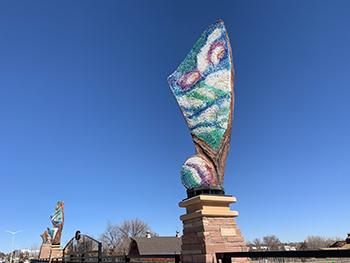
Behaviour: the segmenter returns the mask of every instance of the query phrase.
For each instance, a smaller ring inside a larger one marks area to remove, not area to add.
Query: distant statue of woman
[[[55,245],[59,245],[61,240],[62,228],[63,230],[64,216],[63,206],[64,202],[62,201],[58,201],[56,205],[55,211],[54,214],[50,216],[51,221],[53,225],[53,227],[51,228],[47,228],[47,229],[41,236],[43,240],[43,243],[47,243]]]

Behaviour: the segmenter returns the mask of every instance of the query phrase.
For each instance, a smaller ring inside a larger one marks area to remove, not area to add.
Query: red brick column
[[[229,211],[229,204],[235,202],[235,198],[226,196],[204,196],[203,195],[187,199],[180,203],[180,207],[186,207],[188,213],[180,217],[183,222],[182,251],[182,259],[183,263],[190,263],[194,262],[205,263],[216,263],[216,258],[215,253],[222,252],[238,252],[247,250],[244,239],[241,235],[241,231],[238,227],[235,218],[239,214],[235,211]],[[245,258],[239,258],[231,260],[234,262],[250,262]]]

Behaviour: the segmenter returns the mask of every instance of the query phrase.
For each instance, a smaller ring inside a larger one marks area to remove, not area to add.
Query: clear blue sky
[[[180,180],[180,169],[185,160],[195,152],[189,131],[166,80],[182,61],[203,31],[219,18],[224,21],[231,41],[236,75],[234,124],[224,183],[226,193],[237,197],[238,202],[230,207],[239,212],[238,223],[246,240],[274,233],[283,241],[302,241],[307,235],[338,236],[345,238],[350,229],[349,220],[350,150],[350,48],[350,1],[344,1],[135,1],[16,1],[2,0],[0,4],[0,172],[1,179],[0,251],[10,252],[12,235],[5,231],[24,230],[15,236],[15,248],[30,248],[33,243],[41,244],[40,234],[51,225],[49,218],[58,200],[65,201],[65,223],[61,243],[68,241],[78,229],[95,237],[104,231],[108,218],[113,224],[137,216],[148,223],[161,235],[174,235],[182,226],[179,216],[186,212],[177,205],[187,194]]]

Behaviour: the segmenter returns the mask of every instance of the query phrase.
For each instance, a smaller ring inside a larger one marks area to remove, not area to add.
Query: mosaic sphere
[[[182,167],[181,172],[181,179],[184,186],[188,189],[195,188],[193,187],[209,186],[213,181],[213,171],[211,166],[207,161],[202,158],[198,156],[193,156],[188,159],[187,160]]]

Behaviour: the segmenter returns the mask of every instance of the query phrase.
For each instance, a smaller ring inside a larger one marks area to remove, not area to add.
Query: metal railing
[[[328,249],[324,250],[309,250],[287,251],[265,251],[243,252],[234,252],[220,253],[216,253],[217,263],[220,259],[222,263],[231,263],[231,258],[290,258],[349,258],[350,261],[350,249]]]
[[[148,255],[129,255],[121,256],[123,255],[117,256],[102,256],[101,258],[101,262],[99,263],[109,263],[112,261],[116,261],[116,259],[119,259],[119,262],[131,262],[129,261],[138,262],[166,262],[172,262],[179,263],[180,261],[180,254],[156,254],[150,255],[146,254]],[[152,259],[150,260],[145,260],[143,259]],[[158,259],[156,260],[151,260],[153,259]],[[136,259],[140,259],[141,260],[136,260]]]
[[[56,258],[51,258],[33,259],[29,262],[34,263],[100,263],[123,262],[171,262],[180,263],[180,254],[158,254],[136,255],[103,255],[102,246],[101,242],[89,236],[80,234],[80,231],[77,231],[75,236],[70,240],[62,250],[62,257]]]
[[[80,252],[71,253],[61,258],[52,258],[50,262],[49,258],[45,259],[31,260],[31,263],[89,263],[104,263],[119,262],[123,262],[127,263],[132,261],[133,262],[171,262],[180,263],[180,254],[169,254],[137,255],[116,255],[106,256],[98,255],[98,251],[85,251],[84,253]],[[96,257],[90,254],[97,254]]]

